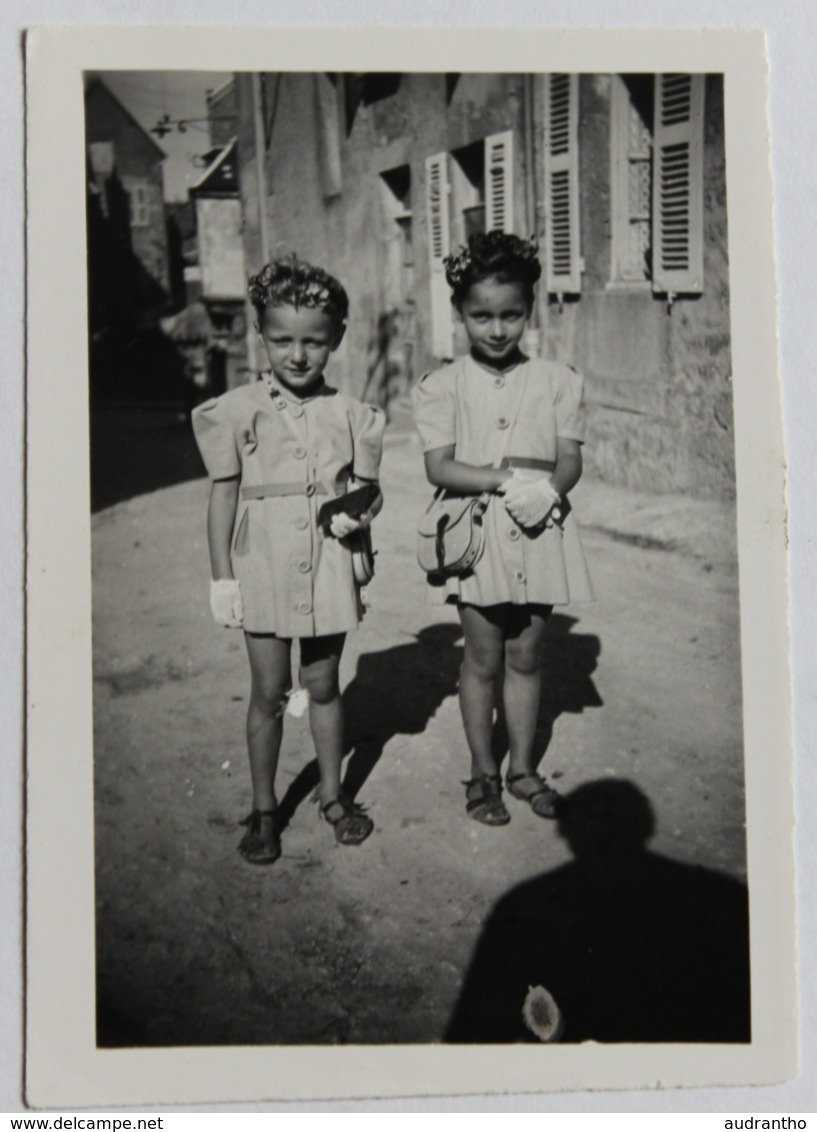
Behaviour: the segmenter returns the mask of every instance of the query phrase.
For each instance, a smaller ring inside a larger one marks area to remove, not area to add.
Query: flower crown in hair
[[[333,313],[340,321],[345,320],[348,310],[348,300],[345,290],[339,282],[327,272],[301,260],[294,253],[264,266],[258,274],[250,277],[248,290],[250,301],[260,311],[266,306],[279,303],[318,309]]]
[[[476,233],[470,237],[466,246],[462,246],[454,253],[444,258],[443,262],[446,278],[453,290],[457,291],[477,277],[484,277],[494,272],[503,272],[513,265],[534,284],[542,271],[538,258],[539,249],[535,238],[524,239],[509,233],[495,230],[488,233]]]

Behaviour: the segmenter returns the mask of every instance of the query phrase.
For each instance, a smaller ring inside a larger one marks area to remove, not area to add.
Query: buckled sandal
[[[558,816],[559,795],[537,772],[524,772],[507,776],[506,785],[509,792],[512,796],[529,804],[534,813],[543,818],[554,818]]]
[[[281,844],[277,821],[277,812],[273,810],[254,810],[240,823],[248,828],[238,846],[238,851],[247,862],[259,865],[268,865],[274,863],[281,855]]]
[[[337,797],[320,808],[320,812],[325,821],[333,827],[336,840],[341,845],[358,845],[367,839],[374,829],[374,823],[366,814],[363,806],[355,802],[341,792]]]
[[[466,788],[466,811],[469,816],[480,823],[492,826],[506,825],[510,820],[510,816],[501,797],[502,788],[500,775],[483,774],[462,783]]]

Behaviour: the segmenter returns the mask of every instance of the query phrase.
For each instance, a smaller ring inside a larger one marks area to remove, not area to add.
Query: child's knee
[[[499,674],[502,668],[503,658],[501,649],[493,646],[482,646],[469,644],[465,650],[463,662],[463,669],[474,674],[479,679],[487,682],[495,679]]]
[[[310,671],[304,668],[301,673],[301,682],[308,692],[312,702],[319,704],[327,704],[336,698],[339,694],[338,672],[336,666]]]
[[[287,684],[277,682],[263,685],[254,684],[251,693],[251,707],[269,718],[273,718],[282,714],[285,707],[288,688]]]
[[[540,645],[528,646],[521,646],[509,641],[506,646],[505,664],[508,669],[520,675],[532,675],[540,671],[542,660],[542,650]]]

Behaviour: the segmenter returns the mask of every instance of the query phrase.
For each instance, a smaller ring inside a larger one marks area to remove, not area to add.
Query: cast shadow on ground
[[[564,1017],[563,1042],[747,1042],[751,1041],[748,903],[745,885],[714,872],[653,854],[645,847],[654,830],[654,815],[647,797],[631,782],[612,779],[586,783],[564,797],[558,829],[576,859],[514,888],[497,903],[484,927],[443,1040],[453,1043],[502,1043],[536,1041],[523,1022],[522,1007],[530,986],[544,986],[553,995]]]
[[[130,499],[168,487],[206,477],[206,472],[197,448],[188,419],[174,407],[132,405],[128,407],[112,407],[103,405],[93,406],[91,414],[91,512],[95,513]]]
[[[426,626],[404,643],[382,651],[360,655],[355,675],[344,692],[345,732],[344,754],[349,755],[344,777],[344,789],[352,798],[357,796],[379,761],[388,742],[397,735],[420,735],[445,699],[457,694],[462,656],[462,632],[459,624],[443,623]],[[602,703],[591,678],[601,648],[597,636],[572,633],[577,619],[556,613],[549,622],[543,662],[543,692],[536,737],[537,762],[543,756],[552,735],[554,722],[564,712],[577,712]],[[279,804],[279,820],[283,829],[299,806],[318,785],[318,766],[312,759],[293,780]],[[497,714],[493,744],[499,760],[507,750],[507,733],[500,709]],[[463,761],[463,777],[468,771]]]
[[[355,674],[343,693],[345,721],[344,754],[348,756],[343,783],[345,792],[354,799],[381,757],[386,744],[397,734],[420,734],[446,698],[456,694],[462,651],[456,642],[462,637],[459,625],[447,623],[425,626],[405,643],[359,657]],[[317,787],[319,780],[317,762],[312,759],[291,783],[278,807],[279,823],[284,828],[301,802]]]

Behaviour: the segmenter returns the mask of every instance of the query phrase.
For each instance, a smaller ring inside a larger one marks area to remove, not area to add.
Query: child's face
[[[276,379],[296,394],[305,394],[319,382],[331,354],[341,342],[345,328],[328,313],[319,309],[286,305],[265,307],[259,328],[259,335],[265,349],[272,372]]]
[[[467,298],[462,302],[459,311],[472,347],[491,362],[498,363],[513,353],[521,341],[530,312],[530,305],[522,283],[508,283],[489,278],[471,286]]]

